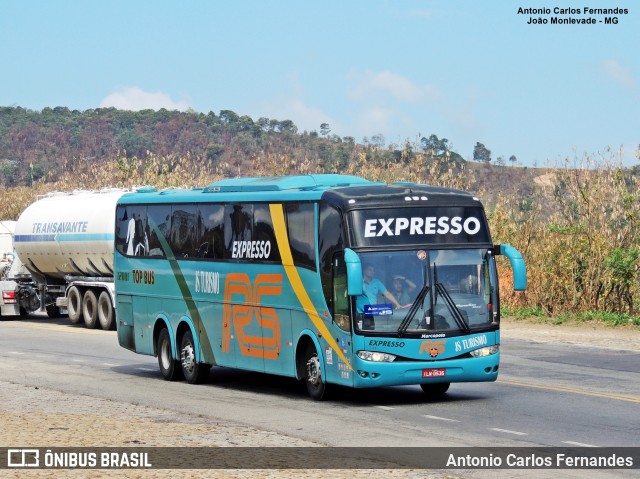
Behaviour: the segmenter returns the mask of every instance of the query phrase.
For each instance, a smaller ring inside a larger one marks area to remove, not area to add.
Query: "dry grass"
[[[517,197],[512,193],[497,196],[491,191],[492,202],[487,211],[495,243],[509,243],[521,251],[527,264],[529,289],[526,293],[513,293],[510,269],[505,259],[498,260],[504,305],[510,308],[535,308],[549,314],[582,311],[605,311],[635,315],[639,292],[638,274],[640,251],[640,197],[636,178],[608,158],[587,156],[577,163],[561,165],[531,185],[531,194],[527,198]],[[160,157],[150,154],[145,158],[118,158],[106,164],[83,162],[72,170],[65,168],[57,182],[38,182],[31,188],[23,187],[0,191],[0,219],[17,219],[21,211],[39,196],[53,190],[94,189],[106,187],[128,187],[149,184],[159,188],[203,186],[222,178],[221,171],[229,171],[230,164],[215,166],[194,158]],[[477,184],[474,172],[418,153],[413,160],[384,163],[368,161],[364,153],[340,172],[338,165],[324,165],[308,159],[295,159],[281,155],[250,158],[237,164],[238,174],[248,176],[325,173],[345,173],[379,181],[411,181],[472,191],[482,197],[483,191],[473,191]]]

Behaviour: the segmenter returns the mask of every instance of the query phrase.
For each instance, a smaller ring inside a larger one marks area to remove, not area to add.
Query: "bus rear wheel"
[[[162,329],[159,334],[156,346],[159,368],[164,379],[168,381],[174,381],[182,378],[182,371],[180,363],[172,357],[172,353],[171,342],[169,333],[167,329]]]
[[[203,363],[196,362],[195,345],[191,331],[187,331],[183,336],[181,342],[181,348],[180,352],[182,369],[183,374],[187,382],[191,384],[199,384],[205,381],[208,377],[211,366]]]
[[[431,398],[436,398],[444,395],[448,390],[450,386],[450,383],[444,383],[420,384],[420,386],[426,395]]]
[[[309,344],[305,353],[304,360],[304,378],[309,396],[314,400],[319,401],[327,398],[327,385],[322,376],[322,371],[320,358],[313,344]]]

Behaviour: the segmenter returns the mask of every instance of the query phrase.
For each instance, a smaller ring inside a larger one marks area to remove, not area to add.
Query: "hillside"
[[[431,134],[415,144],[385,146],[379,137],[358,143],[352,138],[332,136],[327,124],[319,132],[298,132],[293,122],[241,117],[230,111],[206,114],[159,111],[126,112],[110,109],[71,111],[65,108],[46,109],[39,113],[8,106],[0,109],[0,219],[16,219],[28,204],[48,191],[153,185],[160,188],[202,186],[224,177],[324,173],[345,173],[382,181],[411,181],[461,189],[477,194],[485,204],[494,243],[510,243],[524,255],[528,272],[528,291],[520,294],[511,289],[510,269],[500,262],[499,272],[504,306],[540,315],[584,314],[620,323],[637,322],[640,299],[640,189],[636,169],[624,168],[612,157],[586,156],[577,164],[566,164],[550,169],[502,166],[491,161],[468,161],[448,149],[448,141]]]
[[[354,138],[331,135],[328,125],[324,125],[320,132],[300,132],[290,120],[281,121],[264,118],[256,120],[224,109],[220,114],[170,111],[165,110],[132,112],[112,108],[78,111],[62,107],[46,108],[40,112],[16,107],[0,107],[0,163],[4,186],[18,186],[27,185],[42,178],[55,181],[65,168],[73,168],[82,162],[104,162],[118,157],[144,159],[151,155],[189,157],[205,165],[212,171],[226,176],[250,173],[253,159],[274,156],[311,161],[314,167],[330,170],[344,168],[361,150],[372,160],[387,161],[391,160],[402,161],[404,152],[393,147],[382,148],[379,141],[357,145]]]
[[[256,120],[225,109],[218,114],[160,110],[132,112],[106,108],[81,111],[60,107],[33,111],[18,107],[0,107],[0,187],[28,186],[41,179],[48,182],[58,180],[65,171],[75,169],[88,162],[100,165],[117,158],[144,160],[151,156],[189,158],[213,174],[231,176],[251,174],[256,162],[264,163],[268,158],[286,159],[290,162],[303,162],[314,171],[333,172],[340,171],[363,158],[375,165],[393,164],[408,165],[421,156],[430,160],[444,161],[457,169],[466,163],[461,154],[450,149],[448,140],[432,134],[412,143],[387,145],[380,134],[358,142],[352,137],[340,137],[332,133],[328,124],[319,125],[319,131],[299,132],[294,122],[262,118]],[[488,172],[478,166],[479,190],[499,171],[509,172],[510,184],[516,184],[520,169],[484,164]]]

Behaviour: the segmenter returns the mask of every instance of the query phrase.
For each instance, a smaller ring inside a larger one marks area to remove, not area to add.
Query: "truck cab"
[[[17,283],[10,279],[12,276],[12,266],[17,258],[13,248],[13,237],[15,229],[15,221],[0,221],[0,317],[20,316],[20,308],[17,299]]]

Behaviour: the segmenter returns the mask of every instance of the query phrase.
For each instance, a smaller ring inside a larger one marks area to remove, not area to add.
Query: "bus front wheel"
[[[305,371],[304,378],[308,393],[312,399],[319,401],[326,398],[327,394],[327,386],[322,376],[322,371],[320,359],[315,347],[313,344],[309,344],[305,353],[304,362]]]
[[[211,366],[203,363],[196,362],[195,345],[191,331],[187,331],[183,336],[181,342],[181,361],[183,374],[187,382],[191,384],[198,384],[203,382],[208,376]]]
[[[441,396],[445,394],[448,390],[450,386],[450,383],[421,384],[420,386],[426,395],[431,398],[436,398]]]
[[[159,368],[164,379],[168,381],[174,381],[182,378],[182,371],[180,363],[174,359],[173,360],[170,336],[167,329],[162,329],[159,334],[156,346]]]

